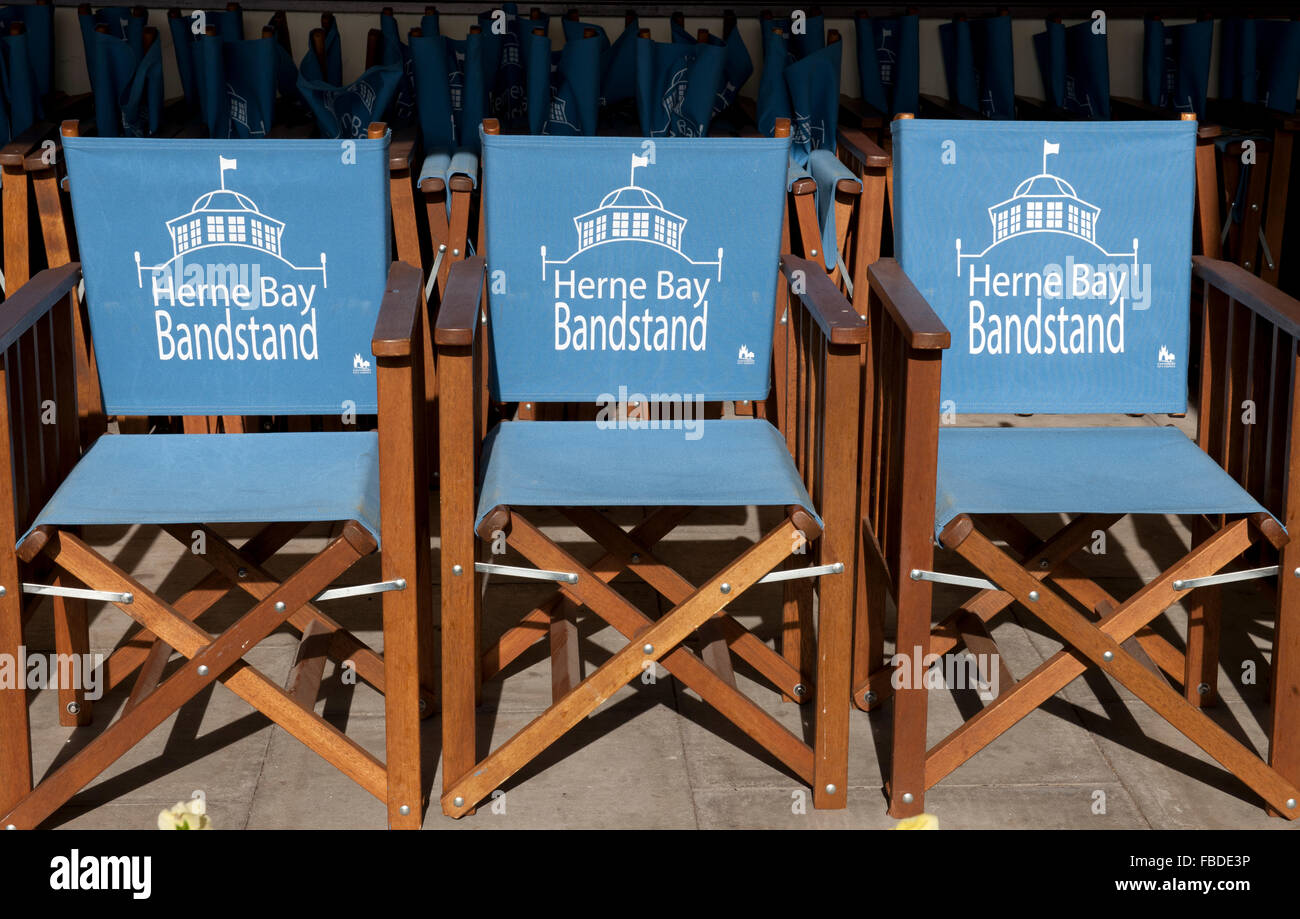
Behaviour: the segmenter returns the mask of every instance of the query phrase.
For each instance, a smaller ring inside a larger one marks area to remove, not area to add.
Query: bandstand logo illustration
[[[547,267],[567,264],[580,254],[600,246],[619,243],[658,246],[673,252],[692,265],[703,267],[716,267],[716,279],[721,282],[721,269],[724,250],[718,247],[716,260],[693,260],[682,251],[682,241],[687,219],[666,209],[661,199],[652,191],[636,184],[636,169],[650,166],[650,157],[632,154],[629,183],[606,194],[598,207],[573,218],[578,244],[572,254],[563,259],[547,259],[547,246],[541,246],[542,280],[546,279]]]
[[[139,285],[144,288],[144,274],[170,270],[174,264],[197,252],[214,248],[241,248],[272,256],[293,271],[319,273],[322,286],[327,288],[326,255],[321,251],[319,266],[298,267],[284,257],[282,246],[284,222],[263,212],[247,195],[226,188],[226,172],[238,169],[236,158],[219,157],[220,187],[199,195],[187,213],[165,221],[172,244],[172,256],[158,265],[143,265],[138,249],[134,254]]]
[[[1010,198],[991,206],[987,210],[991,224],[993,240],[983,251],[963,254],[961,238],[956,238],[957,272],[960,276],[963,260],[980,259],[996,247],[1011,239],[1038,234],[1057,234],[1075,238],[1088,243],[1108,258],[1132,260],[1133,272],[1137,272],[1138,238],[1132,238],[1132,250],[1128,252],[1109,252],[1097,242],[1097,230],[1101,209],[1080,197],[1071,183],[1047,170],[1047,156],[1060,154],[1060,144],[1043,140],[1042,172],[1025,179],[1019,184]]]

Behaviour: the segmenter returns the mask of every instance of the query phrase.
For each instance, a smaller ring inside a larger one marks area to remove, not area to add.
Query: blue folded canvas
[[[7,35],[10,25],[16,22],[23,24],[31,70],[35,80],[35,91],[38,99],[49,93],[53,87],[54,52],[53,47],[53,4],[39,5],[19,5],[0,7],[0,31]]]
[[[714,116],[718,115],[733,104],[739,91],[751,77],[754,69],[752,59],[741,37],[738,29],[733,28],[724,38],[709,33],[708,44],[723,47],[726,51],[724,71],[724,85],[714,103]],[[673,42],[681,44],[696,44],[698,39],[677,22],[673,21],[671,27]]]
[[[1110,119],[1107,35],[1094,32],[1094,22],[1090,20],[1069,27],[1048,20],[1045,31],[1034,36],[1034,47],[1043,81],[1045,98],[1050,105],[1092,120],[1106,120]]]
[[[126,39],[92,31],[85,36],[89,56],[87,60],[94,101],[97,132],[102,137],[140,137],[154,135],[160,126],[163,100],[163,78],[160,43],[155,42],[148,51],[142,53]]]
[[[527,113],[530,133],[553,135],[595,135],[600,101],[601,54],[603,42],[600,36],[569,38],[559,52],[552,52],[550,38],[529,33],[523,41],[526,82]]]
[[[992,119],[1009,119],[1015,117],[1014,78],[1011,16],[1005,15],[974,20],[960,19],[939,26],[939,35],[951,100]]]
[[[1210,20],[1175,26],[1167,26],[1162,21],[1147,19],[1144,26],[1143,90],[1145,101],[1150,104],[1177,111],[1195,113],[1199,119],[1204,117],[1210,66],[1214,25]]]
[[[0,96],[0,136],[7,141],[19,136],[30,127],[41,117],[42,109],[38,80],[33,66],[29,36],[25,33],[14,35],[5,34],[0,39],[0,88],[3,92]]]
[[[1291,21],[1246,19],[1230,17],[1222,20],[1219,92],[1221,98],[1248,103],[1258,103],[1281,112],[1294,113],[1300,75],[1300,22]]]
[[[267,135],[274,123],[279,56],[283,49],[273,38],[246,40],[228,40],[221,37],[204,35],[194,45],[195,75],[202,116],[210,138],[261,138]]]
[[[714,112],[715,102],[725,86],[726,49],[709,44],[662,43],[645,38],[637,40],[637,102],[642,134],[649,137],[707,137]]]
[[[395,65],[401,68],[402,74],[389,110],[390,123],[397,126],[403,126],[414,123],[416,119],[416,107],[410,48],[401,41],[399,28],[394,16],[387,12],[381,14],[381,23],[379,49],[380,64],[387,66]]]
[[[864,101],[879,113],[889,116],[904,112],[915,113],[919,106],[919,16],[911,15],[881,19],[860,15],[855,18],[859,83],[859,91]]]

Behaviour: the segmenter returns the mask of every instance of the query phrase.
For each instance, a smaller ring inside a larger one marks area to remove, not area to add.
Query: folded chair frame
[[[807,410],[787,438],[800,440],[796,463],[823,515],[822,526],[802,508],[788,508],[785,519],[723,570],[698,587],[656,558],[652,549],[690,509],[662,507],[628,533],[591,508],[563,508],[563,513],[604,548],[606,554],[590,568],[581,564],[513,507],[491,509],[474,532],[465,522],[475,518],[474,476],[484,400],[477,329],[482,325],[483,259],[473,258],[452,267],[436,331],[440,372],[442,476],[443,812],[457,818],[471,813],[480,802],[653,662],[663,666],[813,788],[815,807],[844,807],[846,801],[849,667],[853,584],[842,575],[854,547],[856,425],[839,430],[811,409],[828,403],[841,413],[855,408],[859,382],[859,351],[867,328],[814,263],[783,256],[781,267],[803,293],[788,300],[800,331],[789,353],[800,355],[796,397]],[[816,539],[824,565],[793,574],[825,574],[820,582],[815,674],[790,663],[725,613],[728,606],[758,581],[791,578],[790,573],[768,573]],[[495,675],[545,635],[551,639],[553,705],[481,761],[476,752],[474,706],[481,680]],[[478,653],[484,545],[504,531],[512,547],[558,584],[556,595],[528,614],[484,654]],[[805,743],[737,689],[729,667],[689,651],[682,642],[707,625],[723,637],[722,647],[747,660],[785,696],[816,700],[813,743]],[[581,679],[571,615],[583,605],[629,639],[628,644],[585,679]],[[675,606],[654,621],[608,584],[623,570],[631,571]]]

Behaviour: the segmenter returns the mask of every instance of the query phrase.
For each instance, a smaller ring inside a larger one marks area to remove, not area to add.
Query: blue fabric
[[[1136,513],[1141,514],[1251,514],[1266,510],[1192,441],[1176,429],[1167,427],[1099,428],[939,428],[935,535],[960,514]]]
[[[494,397],[508,401],[590,401],[624,386],[642,392],[705,394],[709,399],[760,399],[768,394],[775,291],[789,145],[787,139],[720,139],[545,138],[485,136],[483,159]]]
[[[738,30],[734,29],[724,38],[709,33],[708,44],[725,49],[726,53],[724,61],[724,84],[714,101],[713,112],[715,117],[734,103],[738,91],[749,79],[753,72],[752,60]],[[671,23],[672,42],[679,44],[693,45],[698,43],[698,39],[675,21]]]
[[[811,178],[811,175],[806,165],[791,157],[788,162],[787,169],[786,187],[788,192],[792,188],[793,184],[800,179]]]
[[[839,101],[842,43],[825,44],[812,37],[814,17],[809,19],[809,34],[798,36],[778,34],[772,20],[767,20],[763,29],[764,63],[756,100],[757,124],[760,133],[772,136],[777,118],[790,118],[793,156],[801,163],[806,163],[810,152],[817,149],[835,149]]]
[[[10,25],[15,22],[23,23],[29,61],[36,86],[35,94],[38,99],[50,92],[53,87],[54,52],[53,47],[53,4],[41,5],[8,6],[0,8],[0,29],[7,34]]]
[[[202,64],[197,46],[203,39],[208,38],[205,31],[207,26],[214,26],[217,34],[213,37],[221,41],[242,41],[244,36],[242,9],[231,10],[196,11],[176,17],[167,17],[184,96],[191,110],[198,110],[202,104],[200,97],[203,91],[200,86]],[[225,136],[224,130],[220,136]]]
[[[452,176],[459,175],[470,177],[476,189],[478,184],[479,159],[477,155],[464,150],[453,153],[445,151],[436,151],[425,156],[418,176],[417,185],[422,184],[426,178],[437,178],[443,181],[445,188]],[[451,195],[446,195],[445,202],[446,213],[450,216],[452,205]]]
[[[1043,81],[1046,100],[1054,106],[1091,120],[1106,120],[1110,119],[1108,54],[1107,35],[1093,33],[1094,21],[1088,20],[1069,27],[1048,20],[1045,32],[1034,35],[1034,47]]]
[[[942,399],[954,401],[956,412],[1183,412],[1186,405],[1195,122],[1060,123],[960,122],[913,119],[893,122],[897,259],[952,334],[952,347],[943,357]]]
[[[356,141],[306,140],[106,139],[66,138],[64,144],[92,332],[106,410],[113,414],[334,414],[352,407],[361,414],[378,410],[369,345],[389,266],[388,138]]]
[[[1259,103],[1271,109],[1290,114],[1295,112],[1296,97],[1300,87],[1300,22],[1292,21],[1244,19],[1232,17],[1223,19],[1221,35],[1220,76],[1219,97],[1250,103]]]
[[[395,18],[391,13],[385,12],[381,14],[381,37],[379,45],[379,59],[383,65],[397,65],[402,71],[389,111],[389,117],[392,125],[403,126],[414,123],[416,119],[414,79],[410,48],[400,40],[400,31]]]
[[[274,125],[278,58],[282,50],[276,39],[228,40],[219,36],[203,35],[192,45],[196,60],[196,83],[201,102],[200,106],[210,138],[264,138]]]
[[[91,31],[85,41],[89,56],[87,60],[94,99],[97,133],[102,137],[141,137],[155,134],[161,122],[163,99],[163,78],[160,43],[156,42],[146,53],[126,39]]]
[[[959,19],[938,26],[950,100],[992,119],[1014,119],[1014,77],[1011,16],[1003,15],[973,20]]]
[[[564,136],[595,135],[599,110],[602,37],[598,35],[588,38],[579,37],[568,40],[559,52],[552,53],[549,37],[530,34],[523,37],[523,43],[529,133]]]
[[[815,150],[810,156],[808,165],[810,174],[816,183],[816,208],[822,234],[822,258],[828,271],[832,270],[840,260],[835,209],[835,191],[840,181],[848,180],[861,187],[861,180],[855,175],[829,150]]]
[[[855,19],[857,44],[860,93],[865,102],[880,113],[889,116],[904,112],[915,113],[919,106],[919,18],[915,15],[881,19],[860,15]]]
[[[299,77],[298,88],[315,118],[321,137],[355,139],[364,138],[371,123],[385,120],[387,112],[406,73],[400,63],[371,66],[349,85],[342,86],[308,78],[305,73]]]
[[[0,136],[10,140],[20,135],[34,124],[43,114],[37,76],[34,70],[29,36],[25,34],[11,35],[4,34],[0,39],[0,85],[3,89],[0,99]]]
[[[1143,89],[1145,101],[1150,104],[1182,112],[1194,112],[1200,120],[1204,115],[1210,67],[1214,24],[1209,20],[1169,27],[1159,20],[1147,19],[1144,25]]]
[[[426,28],[421,35],[410,35],[408,40],[411,56],[417,114],[423,145],[426,150],[453,147],[456,143],[456,121],[452,106],[446,41],[436,31],[432,33]],[[437,17],[424,17],[436,21]]]
[[[482,462],[484,470],[475,526],[497,505],[522,507],[609,506],[800,506],[817,516],[781,434],[765,420],[720,419],[699,422],[698,428],[621,429],[601,427],[601,422],[502,422],[485,439]]]
[[[375,431],[271,434],[125,435],[101,437],[79,461],[35,520],[32,526],[304,522],[356,520],[380,540],[379,440]]]
[[[705,44],[663,43],[644,38],[636,41],[637,103],[642,134],[649,137],[704,137],[708,135],[714,112],[714,103],[726,86],[727,53],[723,47]]]

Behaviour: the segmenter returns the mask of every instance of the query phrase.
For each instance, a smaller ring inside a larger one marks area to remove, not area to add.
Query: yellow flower
[[[914,817],[904,819],[899,822],[894,829],[899,830],[939,830],[939,823],[937,817],[933,814],[923,813]]]

